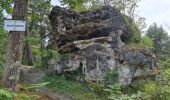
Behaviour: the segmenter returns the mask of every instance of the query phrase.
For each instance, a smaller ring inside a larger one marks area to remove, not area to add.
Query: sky
[[[170,35],[170,28],[168,28],[167,25],[170,27],[170,0],[140,0],[142,1],[138,4],[139,6],[136,11],[137,14],[140,14],[138,15],[146,18],[146,20],[147,26],[151,25],[154,21],[155,22],[159,25],[163,25],[163,26]]]
[[[142,0],[138,3],[139,7],[136,10],[136,12],[139,16],[147,18],[146,19],[146,23],[148,28],[152,23],[156,22],[159,25],[163,25],[163,26],[169,34],[170,36],[170,0]],[[52,0],[52,4],[54,5],[58,5],[59,7],[60,3],[58,0]],[[167,26],[168,24],[169,28]]]

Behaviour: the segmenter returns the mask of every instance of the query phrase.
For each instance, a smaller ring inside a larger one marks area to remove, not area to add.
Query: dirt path
[[[33,66],[23,66],[21,69],[21,81],[23,81],[30,84],[33,84],[41,82],[46,75],[46,71],[41,69],[39,70],[37,70],[35,71]],[[37,100],[72,100],[71,97],[67,97],[61,94],[56,93],[54,92],[50,89],[46,87],[44,87],[40,88],[37,92],[38,95],[40,95],[40,98],[35,99]]]
[[[71,97],[67,97],[61,94],[55,93],[50,89],[46,87],[45,87],[39,90],[40,95],[41,94],[49,98],[46,100],[72,100]]]

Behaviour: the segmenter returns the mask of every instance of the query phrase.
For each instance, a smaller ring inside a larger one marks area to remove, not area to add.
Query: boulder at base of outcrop
[[[119,76],[119,81],[121,85],[129,85],[133,82],[134,82],[139,79],[142,80],[147,80],[153,77],[154,75],[153,70],[155,69],[156,63],[156,59],[154,55],[150,52],[144,49],[139,49],[141,50],[126,50],[122,51],[121,56],[122,54],[122,59],[121,57],[122,62],[119,66],[118,68]]]

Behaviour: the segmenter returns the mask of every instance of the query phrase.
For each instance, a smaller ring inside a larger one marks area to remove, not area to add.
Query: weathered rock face
[[[107,69],[113,69],[118,68],[119,70],[120,83],[123,85],[129,85],[136,74],[136,69],[141,67],[149,62],[148,60],[150,56],[146,56],[143,52],[125,51],[121,52],[121,47],[132,35],[129,30],[124,20],[122,15],[115,9],[111,7],[104,7],[95,11],[87,11],[79,13],[63,8],[56,6],[51,11],[49,18],[53,27],[53,38],[51,38],[48,47],[54,49],[58,49],[60,53],[64,53],[69,56],[65,59],[51,59],[48,64],[58,73],[70,73],[75,71],[81,68],[82,75],[85,80],[102,80],[104,77]],[[127,82],[125,78],[129,78]]]
[[[54,34],[53,40],[55,40],[51,42],[51,46],[54,47],[59,48],[59,49],[69,43],[71,43],[75,41],[84,40],[102,37],[116,37],[116,35],[121,35],[122,40],[125,41],[131,36],[131,33],[129,32],[122,15],[115,9],[111,7],[104,7],[98,10],[94,11],[87,11],[79,13],[79,14],[70,10],[56,6],[51,10],[51,12],[49,18],[51,23],[53,27]],[[118,31],[120,31],[120,34],[118,34]]]
[[[122,56],[123,63],[121,64],[120,65],[118,69],[119,73],[119,80],[120,84],[125,85],[130,85],[132,81],[134,81],[138,78],[143,79],[150,78],[148,77],[153,76],[153,72],[152,72],[156,65],[155,56],[151,53],[143,49],[144,50],[126,50],[121,52]]]

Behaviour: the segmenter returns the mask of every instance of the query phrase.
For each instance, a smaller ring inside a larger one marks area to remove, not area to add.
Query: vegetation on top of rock
[[[141,40],[141,33],[133,19],[125,15],[123,15],[125,21],[127,25],[129,30],[132,34],[129,40],[128,41],[128,42],[135,43],[139,43]]]

